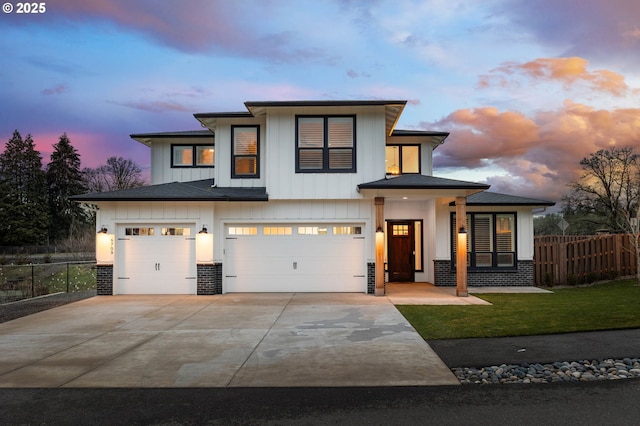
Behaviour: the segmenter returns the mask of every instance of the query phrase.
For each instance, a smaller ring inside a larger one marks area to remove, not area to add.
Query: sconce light
[[[199,234],[207,234],[208,232],[208,231],[205,224],[203,224],[202,230],[199,231]]]
[[[467,234],[467,231],[465,227],[463,226],[461,226],[458,233],[461,234]]]
[[[378,226],[376,230],[376,233],[383,233],[383,230],[381,226]]]
[[[99,229],[98,233],[103,234],[107,234],[108,232],[107,228],[105,227],[107,226],[102,225],[100,231]]]

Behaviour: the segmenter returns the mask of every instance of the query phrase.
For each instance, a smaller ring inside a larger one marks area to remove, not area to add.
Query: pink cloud
[[[540,58],[526,63],[510,62],[493,70],[489,74],[480,76],[478,84],[480,88],[486,88],[492,86],[506,87],[513,81],[510,76],[517,76],[521,75],[530,78],[533,82],[544,81],[556,81],[562,83],[566,89],[580,82],[586,84],[590,89],[611,94],[617,96],[623,96],[629,92],[629,88],[625,82],[625,78],[620,74],[607,70],[588,71],[587,67],[589,62],[585,59],[577,57],[568,58]]]
[[[604,110],[568,101],[558,110],[542,111],[530,117],[514,112],[501,112],[492,107],[458,110],[436,123],[422,123],[421,127],[428,129],[442,129],[452,132],[447,141],[435,151],[434,168],[471,169],[486,166],[495,166],[507,172],[507,176],[495,176],[487,179],[494,191],[533,195],[557,200],[567,192],[566,184],[580,176],[581,171],[579,163],[581,159],[598,150],[612,145],[637,147],[640,136],[640,108],[625,108]]]

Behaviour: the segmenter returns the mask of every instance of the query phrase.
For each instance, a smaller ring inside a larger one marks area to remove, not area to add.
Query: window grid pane
[[[214,146],[196,146],[196,165],[201,166],[213,166],[215,158],[214,155]]]
[[[319,117],[318,118],[300,117],[298,123],[298,146],[301,148],[324,148],[324,127],[323,119]]]
[[[340,147],[349,148],[353,147],[353,121],[351,117],[330,117],[328,120],[328,132],[329,130],[328,147],[333,148]]]
[[[352,162],[353,158],[352,149],[329,149],[329,169],[351,169],[353,166]]]
[[[176,166],[193,166],[193,147],[189,146],[173,146],[173,164]]]
[[[299,168],[301,169],[308,170],[323,169],[323,150],[319,149],[301,149],[299,152]]]

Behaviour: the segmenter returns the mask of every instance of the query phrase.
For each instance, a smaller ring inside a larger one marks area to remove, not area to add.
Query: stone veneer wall
[[[96,276],[96,294],[100,296],[101,295],[113,295],[113,265],[97,265]]]
[[[209,295],[222,294],[222,263],[217,263],[213,264],[197,264],[197,295]]]
[[[476,287],[491,286],[534,286],[534,269],[532,260],[519,260],[517,263],[517,270],[509,271],[468,271],[467,276],[467,285]],[[435,274],[435,286],[456,286],[456,273],[449,260],[434,260]]]

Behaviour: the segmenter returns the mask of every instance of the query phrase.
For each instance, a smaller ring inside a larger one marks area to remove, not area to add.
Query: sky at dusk
[[[447,131],[452,134],[434,153],[434,176],[489,183],[492,191],[558,201],[567,190],[566,184],[580,175],[579,159],[609,145],[640,147],[640,1],[634,0],[254,0],[49,0],[42,14],[16,14],[17,1],[11,13],[0,13],[0,151],[15,129],[32,136],[46,163],[59,136],[65,131],[81,156],[83,167],[96,167],[113,155],[131,158],[148,171],[150,158],[148,148],[129,138],[129,134],[200,129],[193,112],[244,111],[244,101],[405,99],[409,101],[396,128]]]

